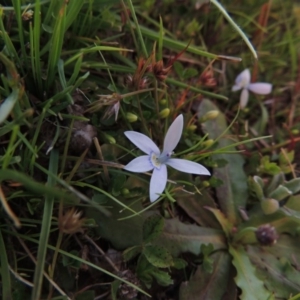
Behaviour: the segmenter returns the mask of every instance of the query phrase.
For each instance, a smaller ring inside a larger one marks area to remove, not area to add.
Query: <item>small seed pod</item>
[[[209,70],[204,71],[200,77],[200,81],[201,85],[208,87],[213,87],[217,85],[217,82],[215,78],[214,77],[213,71],[211,69],[207,69]]]
[[[126,196],[130,194],[130,193],[129,189],[125,188],[123,188],[121,192],[123,196]]]
[[[213,120],[217,118],[219,114],[219,111],[217,110],[212,110],[210,111],[209,111],[206,113],[204,115],[199,121],[202,123],[203,123],[209,120]]]
[[[207,148],[213,145],[215,141],[213,139],[209,139],[205,141],[202,143],[202,147],[203,145],[206,149]]]
[[[194,124],[192,124],[188,126],[187,129],[188,131],[193,132],[197,129],[197,126]]]
[[[255,233],[257,240],[262,246],[271,246],[275,244],[277,242],[278,236],[277,232],[275,228],[269,224],[267,224],[259,226]]]
[[[81,218],[82,214],[82,211],[78,211],[74,209],[76,208],[72,208],[68,210],[58,218],[59,230],[67,234],[73,234],[77,232],[82,232],[82,226],[85,220],[84,218]]]
[[[210,185],[209,181],[206,180],[202,181],[203,188],[204,187],[209,187]]]
[[[159,102],[160,105],[167,105],[168,104],[168,100],[166,99],[161,99]]]
[[[274,213],[278,210],[280,206],[278,201],[274,199],[270,198],[269,199],[265,199],[261,201],[261,207],[265,215],[273,214]]]
[[[138,118],[135,114],[129,112],[127,113],[126,114],[126,119],[131,123],[135,122],[139,119]]]
[[[114,137],[106,133],[103,133],[105,139],[108,143],[112,144],[116,144],[116,141]]]
[[[168,117],[170,113],[170,109],[168,108],[166,108],[162,110],[159,112],[160,117],[163,118],[167,118]]]

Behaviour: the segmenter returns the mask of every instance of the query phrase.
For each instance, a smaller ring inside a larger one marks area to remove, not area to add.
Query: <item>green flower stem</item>
[[[252,53],[255,59],[259,59],[258,58],[257,54],[253,46],[245,34],[240,28],[233,20],[229,15],[222,5],[216,0],[210,0],[210,2],[214,4],[219,10],[227,20],[240,35],[247,45]]]
[[[58,250],[60,249],[61,245],[62,239],[64,235],[62,231],[59,231],[58,239],[57,240],[54,253],[52,262],[49,274],[49,276],[52,280],[54,276],[55,268],[59,252]],[[50,300],[52,298],[53,290],[53,286],[51,283],[49,289],[48,298],[46,299]],[[60,211],[62,210],[61,206],[63,206],[63,202],[61,199],[60,204]]]
[[[143,37],[140,27],[138,23],[137,17],[131,0],[127,0],[128,5],[136,27],[136,29],[140,44],[142,48],[143,55],[146,57],[148,57],[147,49],[146,48]],[[137,49],[139,48],[138,46]]]
[[[21,10],[28,9],[26,10],[33,8],[38,4],[36,3],[32,3],[34,4],[27,4],[20,7]],[[1,9],[4,11],[15,11],[15,8],[12,6],[1,6]],[[51,1],[52,0],[44,0],[39,2],[41,3],[39,4],[43,5]]]
[[[37,256],[37,263],[35,268],[34,277],[34,285],[32,293],[32,300],[40,299],[42,290],[43,278],[43,274],[45,266],[45,262],[50,231],[54,203],[54,199],[53,195],[46,195],[45,197],[43,217],[42,218],[42,223],[40,235],[38,251]],[[57,150],[53,150],[50,155],[49,168],[49,173],[56,175],[58,170],[59,158],[59,154]],[[53,188],[56,184],[56,180],[52,177],[48,175],[47,187]]]

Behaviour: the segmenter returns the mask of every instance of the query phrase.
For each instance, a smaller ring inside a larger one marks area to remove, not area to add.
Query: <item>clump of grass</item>
[[[298,65],[298,5],[292,2],[260,1],[243,3],[236,1],[172,1],[63,1],[38,0],[33,4],[20,0],[5,1],[0,8],[0,68],[1,72],[0,99],[0,197],[1,201],[0,254],[3,299],[142,299],[162,297],[190,300],[196,293],[201,298],[220,299],[226,293],[231,299],[271,299],[297,297],[299,290],[299,247],[294,238],[298,237],[299,211],[299,180],[297,171],[299,120],[298,94],[299,90]],[[165,134],[175,118],[181,113],[184,119],[183,135],[176,150],[175,156],[205,165],[212,172],[212,177],[201,177],[172,170],[165,189],[156,202],[149,203],[149,173],[136,174],[123,170],[124,165],[142,153],[125,138],[124,131],[140,131],[162,148]],[[251,95],[247,108],[239,109],[239,96],[230,92],[236,75],[246,68],[252,69],[252,82],[261,81],[273,83],[273,93],[265,97]]]

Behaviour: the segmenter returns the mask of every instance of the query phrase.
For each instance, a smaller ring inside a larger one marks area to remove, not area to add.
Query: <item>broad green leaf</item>
[[[300,178],[295,178],[283,184],[283,186],[287,188],[289,190],[294,194],[299,192],[300,190]]]
[[[199,300],[197,299],[206,300],[220,300],[226,292],[229,279],[230,281],[231,267],[231,256],[226,252],[220,251],[215,253],[210,257],[213,261],[213,268],[212,273],[208,273],[204,271],[202,265],[199,266],[196,271],[191,277],[188,282],[183,282],[180,287],[179,300]]]
[[[196,76],[198,75],[198,71],[194,68],[187,68],[189,69],[185,69],[183,75],[183,79],[185,79],[185,80]]]
[[[176,191],[176,201],[179,206],[199,225],[205,227],[209,227],[218,229],[221,228],[219,224],[215,218],[212,214],[208,213],[207,208],[208,207],[216,208],[216,204],[212,196],[205,190],[204,190],[199,193],[194,186],[185,186],[185,189],[194,194],[187,193],[186,191]],[[170,171],[170,178],[178,182],[187,182],[195,184],[197,187],[197,180],[194,181],[192,175],[187,173],[179,172],[174,172]]]
[[[261,173],[265,173],[271,175],[276,175],[280,173],[281,171],[280,167],[274,162],[270,162],[270,160],[269,156],[263,156],[260,161],[261,165],[259,166],[259,170]]]
[[[208,256],[212,254],[213,250],[214,250],[213,245],[209,244],[207,245],[202,245],[201,248],[201,252],[204,256]]]
[[[126,262],[137,256],[137,255],[141,253],[142,250],[142,246],[135,246],[131,247],[127,249],[123,252],[123,258],[125,262]]]
[[[149,288],[151,287],[154,278],[157,281],[159,285],[164,286],[172,285],[173,281],[170,276],[167,272],[160,270],[152,265],[146,258],[144,255],[141,255],[138,260],[138,261],[136,269],[136,273],[139,279]]]
[[[202,244],[204,245],[201,245],[201,252],[203,256],[203,260],[202,265],[203,271],[205,271],[207,273],[212,273],[213,271],[213,260],[211,256],[211,255],[214,250],[213,246],[210,244],[206,245]]]
[[[153,279],[151,274],[153,270],[154,270],[158,269],[151,265],[144,255],[140,255],[138,259],[136,269],[136,273],[139,279],[145,283],[147,287],[150,287]]]
[[[254,192],[255,196],[261,201],[264,199],[264,194],[262,180],[260,177],[256,176],[252,177],[254,178],[250,177],[248,179],[248,183],[250,190]]]
[[[283,173],[281,171],[281,173],[274,175],[271,181],[267,187],[266,188],[266,193],[265,193],[268,197],[270,193],[272,193],[280,184],[284,185],[285,181],[285,177]]]
[[[297,211],[289,210],[287,211],[282,208],[270,215],[265,215],[261,209],[257,210],[253,210],[249,216],[249,220],[245,222],[239,226],[239,230],[248,227],[258,227],[263,224],[269,224],[274,227],[275,227],[278,233],[284,233],[297,234],[300,227],[300,215],[296,215]]]
[[[164,225],[164,220],[161,216],[157,215],[152,215],[146,219],[143,225],[143,242],[146,243],[147,243],[153,240],[160,235],[163,229]]]
[[[262,103],[260,103],[260,106],[261,112],[262,113],[258,114],[258,119],[256,123],[252,126],[253,131],[255,132],[257,136],[261,136],[264,134],[267,123],[268,125],[269,116],[268,111]]]
[[[265,184],[262,178],[258,176],[253,176],[253,180],[258,184],[260,185],[262,189],[264,188]]]
[[[297,165],[293,164],[295,157],[295,152],[294,150],[290,151],[287,149],[282,149],[279,155],[279,165],[281,169],[284,174],[288,174],[292,172],[296,168],[294,167]]]
[[[192,195],[185,193],[180,193],[180,196],[178,196],[177,203],[197,224],[205,227],[209,227],[219,229],[220,225],[212,214],[208,213],[207,207],[216,208],[216,205],[211,195],[205,190],[200,194],[196,194]]]
[[[226,249],[225,238],[222,231],[214,229],[201,227],[194,225],[189,224],[185,224],[176,219],[170,220],[165,220],[165,225],[162,234],[152,243],[163,246],[175,257],[181,253],[188,252],[198,255],[200,254],[201,245],[211,243],[215,250],[222,249]]]
[[[124,184],[125,184],[126,180],[126,175],[124,174],[115,174],[113,178],[112,179],[112,192],[114,196],[118,196],[120,194]]]
[[[184,260],[180,258],[173,258],[173,262],[174,262],[173,268],[177,269],[178,270],[186,268],[188,265],[188,263]]]
[[[173,259],[171,255],[163,246],[155,245],[148,245],[144,247],[143,252],[143,253],[149,262],[154,266],[160,268],[167,268],[173,266]]]
[[[284,205],[287,207],[296,211],[300,211],[300,195],[297,195],[293,196],[289,197],[289,198],[286,204]]]
[[[298,239],[296,239],[292,236],[287,234],[281,234],[278,239],[276,243],[271,247],[263,247],[264,251],[268,252],[276,257],[283,257],[289,260],[290,261],[300,261],[300,247]]]
[[[242,291],[240,298],[242,300],[257,300],[268,299],[271,297],[271,293],[264,287],[264,282],[257,277],[256,270],[252,264],[246,252],[242,246],[236,249],[230,246],[229,251],[233,258],[232,262],[236,269],[237,273],[236,278],[235,276],[235,281],[237,285]]]
[[[222,153],[211,156],[214,160],[221,159],[225,160],[229,163],[221,168],[214,168],[213,175],[223,181],[223,185],[217,188],[216,191],[221,209],[232,223],[236,223],[239,215],[238,210],[240,208],[244,208],[248,197],[247,178],[243,168],[245,160],[240,154],[230,154]],[[222,137],[218,140],[218,149],[229,146],[234,143],[231,139],[224,137],[230,135],[230,130],[227,131],[228,125],[225,116],[220,112],[217,118],[212,120],[208,120],[201,125],[204,132],[209,134],[209,138],[214,140],[221,136],[226,131],[226,135]],[[198,113],[199,118],[203,117],[207,112],[218,109],[210,100],[204,99],[199,106]],[[230,147],[225,150],[228,151],[235,151],[235,147]]]
[[[94,219],[98,226],[95,230],[102,237],[110,242],[117,249],[123,250],[123,249],[134,246],[142,244],[142,232],[144,220],[147,217],[144,215],[138,215],[138,216],[123,220],[118,220],[119,218],[123,218],[133,214],[131,212],[121,207],[121,206],[112,201],[109,201],[109,211],[112,215],[109,217],[105,216],[97,211],[93,208],[88,208],[86,211],[86,217]],[[143,209],[141,202],[135,202],[135,204],[130,206],[133,210],[139,211]],[[129,204],[124,201],[127,201],[123,199],[117,198],[124,203]]]
[[[205,272],[212,273],[213,269],[213,260],[211,256],[214,250],[213,245],[209,244],[207,245],[201,245],[201,252],[203,256],[203,264],[202,262],[203,269]]]
[[[287,197],[292,195],[292,192],[286,187],[282,185],[279,185],[274,191],[269,194],[269,197],[273,198],[279,201],[280,201],[286,198]]]
[[[183,63],[178,62],[180,61],[175,61],[173,65],[173,67],[175,71],[180,78],[182,78],[184,72],[184,68],[182,64]]]
[[[282,149],[283,151],[284,152],[280,152],[279,157],[279,163],[281,167],[281,165],[285,165],[289,164],[294,161],[295,157],[295,152],[294,150],[290,151],[287,150],[287,149]]]
[[[281,257],[282,251],[280,254],[276,252],[276,245],[272,247],[263,247],[265,248],[249,246],[247,251],[251,260],[255,265],[260,276],[263,280],[265,284],[269,291],[275,293],[275,296],[279,298],[288,299],[292,295],[294,295],[300,291],[300,272],[292,264],[296,257],[292,255],[289,259],[286,255]],[[298,245],[296,252],[295,254],[299,253],[300,249]],[[275,254],[270,253],[269,250],[270,248]],[[290,243],[286,243],[286,247],[288,247]]]
[[[210,178],[208,179],[210,180],[206,180],[209,182],[211,188],[216,188],[222,185],[223,183],[223,181],[222,180],[217,178],[213,176]],[[215,161],[216,164],[219,168],[220,166],[219,162]],[[228,163],[226,161],[226,164],[224,166]]]
[[[160,270],[153,270],[151,274],[156,280],[159,285],[164,286],[168,286],[174,283],[171,277],[167,272]]]
[[[223,229],[224,233],[228,236],[230,236],[232,230],[233,224],[231,224],[224,214],[219,209],[215,209],[209,208],[207,209],[212,212],[215,217],[216,218]]]

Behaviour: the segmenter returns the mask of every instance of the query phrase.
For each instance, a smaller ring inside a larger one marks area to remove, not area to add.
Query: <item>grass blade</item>
[[[37,262],[34,275],[34,285],[32,293],[32,300],[40,299],[43,280],[43,273],[45,264],[45,260],[47,249],[48,240],[50,231],[54,200],[54,197],[51,195],[46,195],[45,197],[44,214],[43,212],[42,224],[39,243],[37,258]],[[50,156],[49,167],[49,171],[53,174],[57,174],[59,161],[59,154],[57,150],[53,150]],[[51,188],[55,186],[56,182],[54,177],[48,177],[47,186]]]
[[[33,75],[35,79],[35,81],[38,87],[39,93],[42,94],[42,76],[41,72],[40,53],[40,48],[41,26],[41,11],[40,0],[37,0],[36,3],[34,14],[34,26],[31,30],[31,48],[32,46],[31,53],[31,57],[33,57],[32,61]]]
[[[16,18],[18,25],[18,31],[20,42],[21,49],[23,60],[25,63],[26,69],[28,69],[28,63],[25,46],[26,44],[24,40],[24,33],[22,17],[21,8],[21,1],[19,0],[12,0],[12,3],[14,7],[14,10]]]
[[[7,254],[4,241],[3,238],[1,230],[0,232],[0,251],[1,271],[2,291],[2,299],[8,299],[6,300],[12,299],[11,290],[11,276],[10,276],[8,260]]]
[[[222,5],[216,0],[210,0],[210,2],[214,4],[219,10],[227,20],[234,28],[240,35],[247,45],[252,53],[255,59],[259,58],[258,57],[256,52],[253,46],[245,34],[240,28],[233,20],[229,15]]]
[[[13,108],[17,101],[19,96],[19,90],[18,88],[14,88],[12,91],[12,92],[4,101],[0,106],[0,124],[4,122],[7,118],[13,109]]]
[[[64,39],[65,28],[66,22],[66,12],[67,2],[63,1],[63,4],[61,0],[60,3],[62,3],[55,21],[54,27],[50,43],[51,47],[51,49],[49,52],[49,60],[47,72],[47,89],[49,89],[53,83],[55,74],[57,69],[57,65],[60,57],[61,56],[61,52]]]
[[[142,50],[144,57],[148,57],[148,53],[145,45],[142,33],[139,25],[138,22],[134,7],[133,8],[133,4],[131,0],[128,0],[127,2],[135,25],[139,41],[142,48]]]

